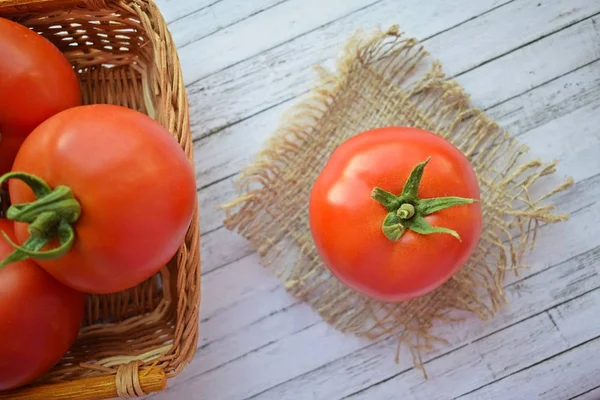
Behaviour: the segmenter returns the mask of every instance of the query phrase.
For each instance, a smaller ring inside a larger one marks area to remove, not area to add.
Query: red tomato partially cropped
[[[11,389],[27,384],[44,374],[59,361],[71,346],[76,338],[81,325],[84,311],[84,295],[59,283],[41,268],[31,261],[21,261],[0,268],[0,391]],[[0,229],[15,241],[12,221],[0,219]],[[4,258],[12,252],[12,248],[0,235],[0,257]]]
[[[379,300],[391,302],[406,301],[425,294],[440,286],[464,265],[476,247],[482,230],[482,217],[479,199],[480,193],[475,173],[467,158],[446,140],[432,133],[414,128],[388,127],[376,129],[354,136],[336,149],[315,182],[311,193],[309,210],[311,230],[316,248],[325,264],[340,281],[357,291]]]
[[[10,171],[12,163],[21,143],[34,128],[49,117],[65,109],[79,105],[81,101],[80,87],[75,72],[60,50],[44,37],[19,24],[0,17],[0,174]]]
[[[166,129],[146,115],[128,108],[110,105],[89,105],[68,109],[48,119],[32,132],[22,145],[14,164],[13,171],[25,172],[42,179],[53,189],[68,187],[81,207],[80,217],[72,225],[76,234],[73,245],[64,256],[49,260],[35,261],[63,284],[87,293],[113,293],[135,286],[156,273],[172,258],[183,242],[197,202],[195,174],[192,166],[182,148]],[[37,200],[31,189],[21,181],[14,179],[9,182],[9,193],[13,206]],[[15,230],[20,243],[25,243],[29,235],[27,223],[16,223]]]

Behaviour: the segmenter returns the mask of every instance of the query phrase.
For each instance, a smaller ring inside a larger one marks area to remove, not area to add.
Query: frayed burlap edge
[[[468,311],[484,319],[491,318],[505,302],[503,283],[507,271],[518,273],[524,252],[534,246],[537,231],[541,223],[553,223],[566,219],[567,215],[553,213],[554,206],[544,203],[548,198],[572,185],[571,179],[533,199],[533,185],[555,171],[556,163],[523,160],[527,149],[480,110],[471,107],[467,96],[455,81],[445,79],[441,66],[437,61],[431,62],[426,51],[413,39],[405,37],[393,26],[390,30],[369,35],[359,32],[349,40],[339,61],[337,74],[331,74],[319,67],[320,79],[316,87],[303,102],[292,108],[284,117],[276,133],[259,154],[257,160],[243,171],[237,183],[239,198],[224,206],[227,213],[224,225],[245,237],[261,257],[261,262],[281,276],[288,291],[307,302],[327,321],[342,330],[375,339],[390,334],[399,338],[397,356],[402,345],[408,346],[416,367],[422,368],[421,351],[432,349],[435,343],[446,341],[431,332],[435,321],[456,321],[451,311]],[[478,247],[468,263],[442,287],[425,296],[405,303],[395,304],[381,302],[365,297],[342,285],[322,264],[312,243],[308,219],[308,203],[311,186],[334,148],[353,135],[372,128],[392,125],[414,126],[434,132],[452,142],[468,157],[475,169],[481,189],[484,230]]]

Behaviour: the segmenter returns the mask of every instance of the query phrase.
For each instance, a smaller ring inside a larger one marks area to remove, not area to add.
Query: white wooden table
[[[196,358],[156,399],[336,399],[348,397],[359,399],[600,399],[600,157],[600,0],[158,0],[178,46],[191,103],[201,213],[203,282],[199,349]],[[424,357],[430,377],[426,382],[407,357],[394,363],[395,339],[372,342],[341,333],[326,325],[311,308],[286,294],[277,279],[261,267],[245,241],[222,227],[223,216],[216,206],[235,197],[231,182],[274,130],[283,111],[311,87],[315,76],[311,67],[318,62],[328,66],[350,34],[358,28],[386,27],[398,23],[408,34],[422,40],[429,51],[443,62],[447,75],[454,76],[473,95],[471,99],[532,148],[531,153],[547,161],[560,160],[556,181],[570,174],[577,182],[571,191],[555,198],[560,208],[573,214],[569,222],[542,228],[536,250],[526,258],[532,269],[505,282],[510,304],[492,320],[485,322],[472,318],[456,326],[440,328],[451,343]]]

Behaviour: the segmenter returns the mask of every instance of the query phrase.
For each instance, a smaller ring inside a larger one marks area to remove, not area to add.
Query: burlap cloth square
[[[445,341],[432,332],[434,321],[455,322],[453,311],[468,311],[484,319],[492,317],[505,302],[502,283],[508,270],[517,273],[523,266],[521,260],[525,251],[533,247],[539,223],[553,223],[566,219],[567,215],[554,213],[552,205],[547,202],[550,197],[572,185],[572,178],[550,191],[535,195],[534,184],[555,171],[555,164],[524,160],[527,149],[480,110],[470,106],[468,97],[456,82],[445,78],[440,63],[432,61],[421,45],[392,27],[389,31],[369,34],[358,32],[348,42],[339,60],[335,74],[319,69],[320,80],[306,99],[288,112],[272,138],[260,153],[254,163],[243,170],[237,186],[240,197],[223,206],[227,213],[224,225],[245,237],[261,257],[261,262],[280,275],[287,290],[310,304],[324,319],[342,330],[375,339],[385,335],[395,335],[399,338],[396,359],[403,344],[407,346],[417,367],[421,367],[421,351],[431,349],[437,341]],[[480,184],[484,224],[483,233],[477,249],[465,266],[444,285],[427,295],[405,303],[385,303],[368,298],[342,285],[323,265],[312,242],[308,219],[308,203],[312,184],[335,148],[349,137],[372,128],[393,125],[412,126],[431,131],[449,140],[467,156],[475,170]]]

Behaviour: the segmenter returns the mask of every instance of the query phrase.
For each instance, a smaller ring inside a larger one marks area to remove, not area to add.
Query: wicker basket
[[[0,393],[0,399],[101,399],[117,397],[130,398],[165,389],[167,378],[177,375],[194,356],[198,338],[198,314],[200,294],[199,232],[197,210],[185,241],[172,261],[154,277],[133,289],[113,295],[91,296],[87,298],[85,322],[78,338],[70,351],[56,367],[32,385],[15,391]],[[59,47],[71,62],[78,73],[85,103],[109,103],[122,105],[147,113],[172,132],[193,164],[193,150],[189,122],[189,110],[177,53],[168,29],[156,5],[150,0],[0,0],[0,16],[14,20],[40,33]]]

